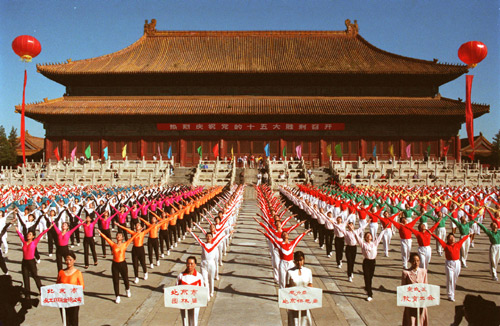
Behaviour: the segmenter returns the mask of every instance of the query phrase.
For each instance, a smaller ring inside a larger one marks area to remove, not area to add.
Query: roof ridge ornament
[[[359,33],[359,29],[358,25],[357,20],[354,20],[354,23],[350,23],[352,22],[348,19],[345,20],[346,29],[346,33],[355,36]]]
[[[146,34],[150,35],[156,32],[156,19],[152,19],[150,24],[149,22],[148,24],[148,20],[145,20],[144,29],[144,34]]]

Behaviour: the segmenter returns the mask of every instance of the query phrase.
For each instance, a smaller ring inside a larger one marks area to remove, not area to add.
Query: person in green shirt
[[[497,270],[498,265],[500,258],[500,232],[496,223],[490,223],[491,231],[486,228],[485,226],[480,223],[476,223],[487,235],[490,241],[490,249],[489,254],[490,264],[490,268],[493,280],[498,281]]]
[[[461,236],[461,239],[470,234],[470,230],[472,225],[477,222],[474,219],[478,216],[479,210],[473,216],[469,222],[467,222],[465,216],[462,216],[459,221],[451,216],[449,217],[453,223],[458,229]],[[470,246],[470,238],[468,238],[463,244],[460,251],[460,259],[463,267],[467,268],[466,262]]]

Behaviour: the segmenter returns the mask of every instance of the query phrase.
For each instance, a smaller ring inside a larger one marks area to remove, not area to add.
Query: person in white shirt
[[[308,268],[304,267],[305,257],[302,251],[296,251],[294,254],[294,262],[295,266],[287,271],[286,278],[286,287],[312,287],[312,271]],[[298,311],[292,310],[288,310],[288,326],[294,326],[299,325]],[[306,310],[307,311],[301,311],[301,316],[300,325],[307,326],[312,326],[312,321],[310,311]]]

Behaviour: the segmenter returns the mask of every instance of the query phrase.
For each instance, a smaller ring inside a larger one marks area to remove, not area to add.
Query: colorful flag
[[[302,147],[303,146],[299,145],[297,146],[296,147],[296,154],[299,159],[302,157]]]
[[[234,151],[232,146],[231,149],[231,158],[234,159]]]
[[[374,158],[375,156],[376,158],[377,152],[377,146],[375,145],[373,149],[373,154],[372,152]]]
[[[54,154],[57,161],[61,160],[60,159],[60,157],[58,147],[56,147],[54,151]]]
[[[213,148],[213,152],[215,157],[217,158],[219,155],[219,144],[217,143]]]
[[[167,153],[167,158],[170,159],[171,159],[172,155],[172,148],[170,145]]]
[[[91,145],[89,144],[85,151],[86,158],[89,159],[91,158]]]
[[[431,150],[431,145],[429,144],[426,151],[427,152],[427,156],[430,156]]]
[[[103,154],[104,160],[108,160],[108,147],[105,147],[103,150]]]
[[[74,160],[76,156],[76,153],[77,147],[74,147],[74,148],[71,153],[71,161],[75,161]]]
[[[127,144],[125,144],[122,149],[122,158],[125,159],[127,155]]]
[[[202,156],[202,146],[201,145],[197,148],[197,152],[199,155],[201,159]]]
[[[411,156],[411,144],[409,144],[406,148],[406,154],[407,158],[410,158]]]
[[[330,143],[326,148],[328,158],[329,157],[333,156],[332,155],[332,148]]]
[[[271,156],[270,155],[270,145],[269,143],[265,145],[264,150],[267,157]]]
[[[337,144],[336,146],[335,144],[335,151],[336,155],[340,158],[342,157],[342,149],[341,144]]]
[[[474,136],[473,119],[474,119],[472,110],[471,101],[471,88],[474,75],[466,75],[466,100],[465,111],[466,129],[469,142],[469,146],[471,147],[472,151],[469,156],[473,161],[474,157]]]
[[[286,151],[286,147],[285,145],[282,152],[282,155],[285,159],[286,158],[287,150]]]
[[[394,157],[394,147],[392,143],[389,147],[389,152],[391,157]]]

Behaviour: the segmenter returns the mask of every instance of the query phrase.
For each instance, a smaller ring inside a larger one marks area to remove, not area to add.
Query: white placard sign
[[[308,287],[291,287],[289,288],[284,288],[279,290],[279,307],[291,310],[305,310],[317,308],[322,308],[322,289],[318,288]]]
[[[416,284],[411,284],[397,287],[397,305],[402,306],[416,308],[435,306],[440,304],[440,287],[436,285],[433,285],[421,283],[414,283]]]
[[[178,286],[164,288],[164,303],[165,307],[175,308],[180,309],[189,309],[206,306],[208,302],[208,289],[202,286],[182,285]]]
[[[55,284],[53,285],[43,286],[41,289],[41,305],[45,306],[61,308],[65,308],[83,305],[84,303],[84,296],[83,287],[79,285],[65,284]]]

